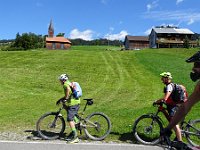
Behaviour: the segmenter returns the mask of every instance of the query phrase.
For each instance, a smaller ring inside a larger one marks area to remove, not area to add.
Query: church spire
[[[48,37],[53,37],[54,35],[54,29],[52,19],[51,19],[48,30]]]

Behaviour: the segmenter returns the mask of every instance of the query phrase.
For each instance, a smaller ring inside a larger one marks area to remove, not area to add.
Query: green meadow
[[[189,74],[193,65],[185,63],[185,59],[195,53],[198,49],[148,49],[137,51],[121,51],[115,47],[93,46],[73,46],[69,51],[59,50],[47,50],[17,51],[0,51],[0,132],[6,131],[22,133],[28,130],[35,131],[35,125],[38,118],[46,112],[59,109],[55,104],[57,100],[63,96],[63,90],[58,80],[59,75],[65,73],[69,74],[71,81],[78,81],[82,87],[83,93],[83,98],[94,98],[94,105],[87,108],[86,115],[95,111],[103,112],[108,115],[112,123],[112,133],[104,140],[109,141],[120,141],[118,142],[135,141],[131,133],[134,120],[144,113],[149,113],[157,110],[152,105],[153,101],[163,96],[163,85],[159,75],[161,72],[168,71],[172,73],[174,82],[180,83],[186,86],[189,94],[192,92],[195,83],[190,80]],[[199,118],[199,114],[200,104],[197,103],[186,118],[186,120]],[[80,111],[83,109],[85,102],[82,100]],[[164,116],[160,116],[164,119]]]

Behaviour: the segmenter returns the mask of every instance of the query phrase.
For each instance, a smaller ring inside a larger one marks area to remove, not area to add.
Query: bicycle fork
[[[58,118],[58,117],[62,117],[62,114],[60,114],[60,110],[59,110],[56,115],[52,123],[50,124],[50,128],[55,128],[56,126],[56,122]]]

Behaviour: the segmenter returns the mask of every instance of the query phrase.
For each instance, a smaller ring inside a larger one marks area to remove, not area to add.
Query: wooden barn
[[[50,24],[48,30],[48,37],[46,37],[46,48],[49,49],[69,49],[71,47],[71,43],[67,38],[60,36],[58,37],[54,36],[54,29],[53,24],[51,19]]]
[[[188,29],[181,29],[176,27],[170,26],[161,26],[153,28],[152,28],[151,32],[149,36],[149,42],[150,48],[180,48],[184,47],[184,41],[187,37],[191,46],[193,46],[194,43],[195,45],[194,41],[191,41],[191,38],[194,33]]]
[[[125,38],[124,44],[125,48],[125,50],[137,50],[147,48],[149,48],[149,40],[148,36],[133,36],[127,35]]]

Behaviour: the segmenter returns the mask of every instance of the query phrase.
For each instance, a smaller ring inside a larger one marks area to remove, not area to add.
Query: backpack
[[[75,99],[80,99],[78,98],[82,96],[82,89],[79,83],[77,82],[71,82],[70,87],[72,91],[72,94]]]
[[[185,102],[187,99],[187,97],[186,88],[182,85],[174,83],[172,83],[173,89],[172,95],[172,99],[174,102],[181,103]]]

